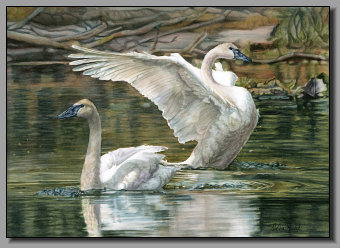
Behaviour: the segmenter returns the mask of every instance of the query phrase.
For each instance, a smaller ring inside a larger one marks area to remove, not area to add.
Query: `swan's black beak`
[[[77,114],[80,108],[84,107],[84,105],[82,104],[78,105],[76,105],[72,106],[65,111],[59,115],[58,114],[58,119],[63,119],[73,117],[77,117]]]
[[[234,59],[237,60],[241,60],[247,62],[251,62],[252,60],[237,49],[231,48],[229,48],[233,51],[234,55]]]

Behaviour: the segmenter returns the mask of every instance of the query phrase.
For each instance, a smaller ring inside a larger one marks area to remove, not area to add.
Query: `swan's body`
[[[237,155],[247,141],[257,123],[258,113],[250,93],[244,88],[234,86],[237,76],[233,73],[228,73],[229,79],[216,79],[217,74],[224,75],[221,71],[212,72],[212,67],[216,59],[220,58],[229,59],[251,60],[240,52],[233,44],[226,43],[218,46],[208,52],[203,60],[201,70],[188,63],[178,53],[170,56],[157,56],[132,52],[125,54],[104,52],[73,46],[84,53],[70,55],[71,58],[80,59],[69,63],[73,65],[79,65],[72,70],[79,71],[84,71],[83,75],[88,75],[102,80],[125,81],[132,85],[142,94],[155,103],[162,112],[163,117],[167,120],[168,124],[181,144],[195,139],[198,143],[190,156],[184,163],[196,167],[212,167],[220,169],[226,168]]]
[[[118,149],[101,156],[101,123],[99,115],[96,108],[92,102],[86,99],[83,99],[58,116],[60,119],[72,117],[82,117],[87,119],[89,124],[90,133],[88,146],[84,164],[81,176],[81,190],[109,188],[116,190],[156,190],[162,188],[174,175],[177,169],[173,167],[166,167],[162,165],[163,161],[164,155],[156,153],[166,150],[166,147],[156,146],[143,146]]]

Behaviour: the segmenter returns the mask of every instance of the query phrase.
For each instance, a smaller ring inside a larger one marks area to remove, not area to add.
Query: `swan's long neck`
[[[215,49],[210,50],[205,56],[202,62],[201,71],[201,76],[204,83],[213,91],[232,106],[236,106],[231,94],[225,92],[225,88],[226,86],[224,84],[223,91],[219,90],[219,86],[221,85],[217,82],[215,80],[212,73],[213,73],[212,68],[214,63],[216,59],[221,58],[227,59],[231,59],[228,55],[222,54],[219,50]],[[230,86],[229,88],[229,92],[232,90]]]
[[[212,68],[214,63],[216,59],[221,58],[221,57],[214,48],[206,54],[202,62],[201,70],[201,74],[203,81],[207,84],[218,84],[213,77],[212,72]]]
[[[101,188],[100,175],[100,168],[101,146],[101,123],[100,118],[98,112],[94,109],[93,113],[88,119],[90,133],[89,137],[89,141],[86,155],[81,177],[81,189],[84,190],[93,189],[97,189]]]

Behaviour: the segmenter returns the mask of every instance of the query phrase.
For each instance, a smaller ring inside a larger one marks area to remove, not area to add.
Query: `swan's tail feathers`
[[[148,180],[143,183],[139,185],[138,189],[141,190],[161,190],[166,184],[170,182],[170,181],[174,176],[178,170],[181,170],[178,168],[166,166],[158,165],[157,168]]]

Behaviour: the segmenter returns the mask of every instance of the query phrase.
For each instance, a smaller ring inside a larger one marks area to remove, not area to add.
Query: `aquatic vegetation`
[[[254,162],[250,161],[248,162],[243,161],[239,161],[235,160],[230,166],[229,170],[272,170],[287,169],[289,165],[285,165],[275,161],[268,163]]]
[[[329,47],[329,7],[295,7],[293,8],[289,8],[281,9],[281,21],[274,33],[273,37],[278,48],[282,47],[295,48],[299,48],[305,50],[309,48],[320,47]]]
[[[59,188],[49,189],[42,190],[37,192],[36,195],[41,196],[55,196],[72,197],[76,197],[80,196],[84,194],[84,191],[82,191],[77,187],[71,187]]]

